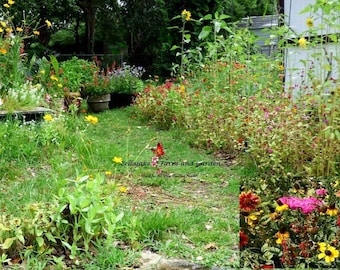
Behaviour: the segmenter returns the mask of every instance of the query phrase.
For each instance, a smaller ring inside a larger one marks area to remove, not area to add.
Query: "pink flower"
[[[313,197],[307,198],[300,198],[291,196],[289,197],[283,197],[278,200],[283,204],[287,204],[288,205],[290,209],[295,210],[295,209],[299,209],[305,214],[311,213],[314,210],[318,208],[318,206],[322,205],[323,203],[319,200]]]
[[[315,190],[315,191],[318,196],[325,196],[327,194],[327,190],[325,189],[319,189]]]
[[[158,163],[159,159],[159,157],[157,156],[153,156],[151,162],[152,167],[156,167]]]

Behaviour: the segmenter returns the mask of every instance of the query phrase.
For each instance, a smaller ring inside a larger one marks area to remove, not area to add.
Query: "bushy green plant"
[[[75,259],[79,251],[83,249],[88,253],[90,243],[103,237],[107,244],[112,244],[116,232],[118,228],[117,224],[123,217],[123,212],[117,211],[118,201],[117,188],[114,183],[106,183],[105,175],[88,176],[88,175],[68,182],[72,185],[63,187],[59,190],[57,199],[58,203],[56,214],[53,219],[56,223],[61,241],[62,245],[69,249],[71,253],[71,259]],[[102,189],[103,185],[105,185],[106,189]]]
[[[64,61],[60,63],[61,75],[60,73],[61,81],[66,92],[80,92],[83,87],[88,83],[92,81],[94,74],[99,72],[99,68],[95,64],[93,61],[89,61],[75,57],[72,57],[71,59]]]

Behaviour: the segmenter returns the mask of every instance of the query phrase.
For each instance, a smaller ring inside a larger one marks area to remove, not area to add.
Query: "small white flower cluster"
[[[25,83],[17,87],[8,89],[6,96],[6,100],[10,100],[15,101],[21,105],[24,106],[37,106],[43,103],[44,101],[44,89],[41,84],[34,84],[34,85],[30,82],[25,82]]]

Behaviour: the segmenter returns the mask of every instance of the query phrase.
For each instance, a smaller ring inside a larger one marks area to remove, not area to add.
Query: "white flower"
[[[4,105],[3,104],[3,101],[0,97],[0,106]]]

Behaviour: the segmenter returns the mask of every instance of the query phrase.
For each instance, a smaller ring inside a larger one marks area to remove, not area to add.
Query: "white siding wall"
[[[323,44],[322,46],[308,47],[304,49],[298,47],[297,45],[285,50],[285,85],[286,91],[293,89],[294,98],[300,93],[306,90],[311,83],[310,78],[308,78],[308,70],[313,69],[321,82],[325,81],[329,77],[338,78],[338,67],[334,58],[340,56],[340,49],[338,44]],[[309,13],[301,14],[301,11],[308,5],[313,4],[316,0],[285,0],[284,5],[285,20],[287,25],[297,34],[287,38],[296,38],[305,37],[306,39],[311,38],[311,35],[306,24],[306,19],[309,17],[313,18],[314,26],[317,26],[323,23],[322,14],[315,14]],[[328,27],[324,27],[323,29],[318,31],[315,35],[321,35],[339,32],[339,30]]]

